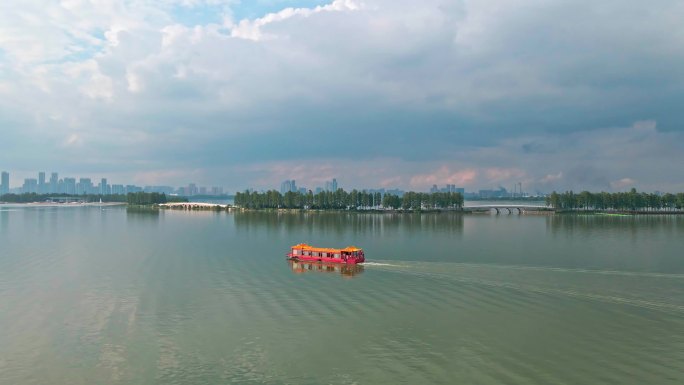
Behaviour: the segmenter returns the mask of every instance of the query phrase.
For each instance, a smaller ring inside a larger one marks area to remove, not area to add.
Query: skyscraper
[[[93,186],[92,182],[90,178],[80,178],[78,183],[76,187],[76,194],[78,195],[82,195],[89,194],[93,193]]]
[[[22,192],[25,193],[37,193],[38,191],[38,183],[37,179],[31,178],[26,178],[22,187]]]
[[[125,187],[122,185],[118,184],[116,185],[112,185],[112,194],[117,194],[121,195],[125,194]]]
[[[337,181],[334,177],[332,180],[333,181],[326,181],[325,184],[325,191],[329,191],[333,192],[337,191],[338,188]]]
[[[9,184],[9,173],[5,171],[4,170],[1,174],[0,183],[0,195],[8,194],[10,189]]]
[[[64,189],[64,193],[71,195],[77,194],[76,193],[76,179],[74,178],[70,178],[64,177],[63,180]]]
[[[106,178],[102,178],[99,187],[99,194],[102,195],[109,195],[110,193],[109,187],[107,183],[107,179]]]
[[[282,181],[280,190],[281,194],[284,194],[288,192],[294,192],[298,191],[297,189],[295,180],[287,180],[283,182]]]
[[[197,195],[199,191],[195,183],[189,183],[187,187],[186,194],[189,196]]]
[[[38,175],[38,181],[37,192],[40,194],[44,194],[47,192],[46,183],[45,172],[39,172]]]
[[[49,183],[48,193],[58,193],[58,184],[59,186],[58,173],[56,172],[52,172],[51,175]]]

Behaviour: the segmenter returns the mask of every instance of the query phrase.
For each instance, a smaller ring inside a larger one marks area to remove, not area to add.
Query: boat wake
[[[620,293],[613,290],[599,290],[579,287],[575,284],[561,285],[555,280],[553,285],[549,285],[548,279],[553,277],[547,274],[603,274],[616,276],[615,279],[623,279],[638,278],[643,279],[682,278],[682,274],[665,274],[642,272],[609,271],[525,266],[506,266],[452,263],[416,262],[404,261],[400,264],[383,262],[365,262],[364,266],[384,271],[452,282],[456,283],[545,295],[568,297],[584,300],[632,306],[646,309],[679,313],[684,313],[684,304],[664,301],[660,298],[644,298],[637,294],[626,292]],[[492,270],[498,269],[536,271],[542,274],[538,280],[528,275],[517,277],[508,275],[502,280],[491,276]]]
[[[380,267],[403,267],[405,266],[395,264],[379,262],[363,262],[362,265],[366,267],[371,267],[375,266]]]

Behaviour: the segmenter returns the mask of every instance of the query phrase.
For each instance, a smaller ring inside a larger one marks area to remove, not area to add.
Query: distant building
[[[102,178],[100,183],[98,187],[99,193],[101,195],[110,195],[111,193],[111,189],[110,187],[107,183],[107,179],[106,178]]]
[[[439,192],[448,193],[459,193],[464,196],[465,192],[464,188],[458,188],[453,184],[446,184],[446,187],[442,188],[438,188],[438,187],[435,183],[430,190],[430,193],[435,193]]]
[[[337,191],[338,188],[338,184],[336,179],[334,178],[330,181],[326,181],[325,184],[325,190],[334,192]]]
[[[0,195],[8,194],[10,190],[9,181],[9,173],[5,171],[3,171],[0,175]]]
[[[22,192],[25,193],[37,193],[38,191],[38,180],[34,178],[28,178],[24,180],[24,183],[22,187]]]
[[[71,195],[75,195],[76,193],[76,179],[74,178],[69,178],[65,177],[63,180],[63,193]]]
[[[95,188],[90,178],[80,178],[78,183],[76,187],[76,193],[77,195],[81,195],[92,194],[97,193]]]
[[[510,195],[506,189],[502,187],[501,187],[497,190],[479,190],[479,198],[484,199],[502,198],[509,197]]]
[[[281,183],[280,194],[284,194],[288,192],[294,192],[298,191],[295,180],[294,179],[292,180],[287,180]]]
[[[48,193],[54,194],[59,192],[58,190],[59,184],[58,173],[56,172],[52,172],[51,175],[48,188]]]
[[[186,195],[189,196],[197,195],[199,192],[198,188],[197,187],[194,183],[189,183],[186,189]]]
[[[141,192],[143,191],[142,187],[137,186],[133,185],[126,185],[125,188],[125,192],[126,194],[130,193]]]
[[[169,186],[145,186],[143,190],[144,192],[151,193],[162,193],[168,195],[169,195],[173,194],[175,190],[173,187]]]
[[[45,172],[39,172],[38,177],[38,184],[37,191],[39,194],[43,194],[47,193],[46,176]]]
[[[116,185],[111,185],[111,190],[112,194],[123,195],[127,192],[126,191],[124,185],[118,184],[114,184]]]

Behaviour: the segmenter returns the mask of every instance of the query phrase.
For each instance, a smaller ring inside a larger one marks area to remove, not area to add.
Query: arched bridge
[[[532,205],[500,204],[491,204],[489,205],[483,205],[465,206],[463,210],[469,210],[472,212],[483,212],[495,210],[497,215],[502,211],[507,211],[508,214],[512,214],[515,210],[519,215],[526,211],[550,211],[554,210],[551,207],[543,205]]]

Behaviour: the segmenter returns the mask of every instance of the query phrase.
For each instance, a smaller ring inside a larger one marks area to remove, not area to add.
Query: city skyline
[[[229,191],[225,191],[223,187],[214,186],[210,187],[200,186],[194,183],[188,183],[184,186],[148,185],[141,186],[130,184],[123,184],[109,183],[108,178],[100,178],[99,183],[95,184],[94,179],[89,177],[59,177],[59,172],[50,172],[48,180],[46,171],[37,171],[37,178],[24,178],[23,183],[12,186],[9,171],[0,171],[0,195],[11,193],[18,194],[30,193],[43,194],[96,195],[127,194],[137,192],[155,192],[170,195],[192,196],[199,195],[213,196],[232,195]],[[441,187],[435,184],[425,191],[430,193],[441,192],[456,192],[471,198],[490,198],[536,196],[548,194],[544,192],[524,193],[521,186],[516,192],[517,184],[512,192],[501,186],[496,189],[481,189],[468,192],[462,187],[447,183]],[[272,187],[257,189],[247,187],[235,192],[240,192],[249,190],[258,191],[277,190],[282,194],[289,192],[296,192],[305,194],[310,191],[315,194],[325,191],[336,191],[340,187],[336,178],[324,182],[323,186],[297,186],[295,179],[282,181],[279,189]],[[364,187],[356,190],[362,191],[387,193],[403,196],[405,191],[399,188],[369,187]],[[355,190],[351,188],[347,191]]]
[[[534,3],[498,0],[488,2],[425,0],[419,6],[409,0],[281,0],[272,2],[180,1],[151,2],[133,0],[120,2],[8,2],[0,13],[0,165],[24,179],[27,171],[53,167],[68,175],[100,175],[138,185],[216,184],[234,192],[246,187],[267,188],[289,179],[315,187],[334,177],[352,189],[370,186],[425,191],[435,184],[453,184],[472,190],[524,184],[526,191],[603,190],[684,191],[679,165],[684,163],[684,114],[678,106],[684,92],[681,4],[669,0],[653,3],[634,1]]]
[[[46,180],[46,172],[42,171],[37,172],[37,178],[24,178],[22,183],[12,184],[9,171],[0,171],[0,195],[11,193],[18,194],[30,193],[41,194],[95,195],[108,195],[125,194],[137,192],[151,192],[164,193],[168,195],[182,195],[186,196],[201,195],[219,196],[227,194],[222,187],[214,186],[210,187],[202,186],[192,183],[177,187],[162,185],[148,185],[140,186],[128,183],[109,183],[108,178],[100,178],[96,184],[96,179],[88,177],[59,177],[59,172],[50,172],[50,178]]]

